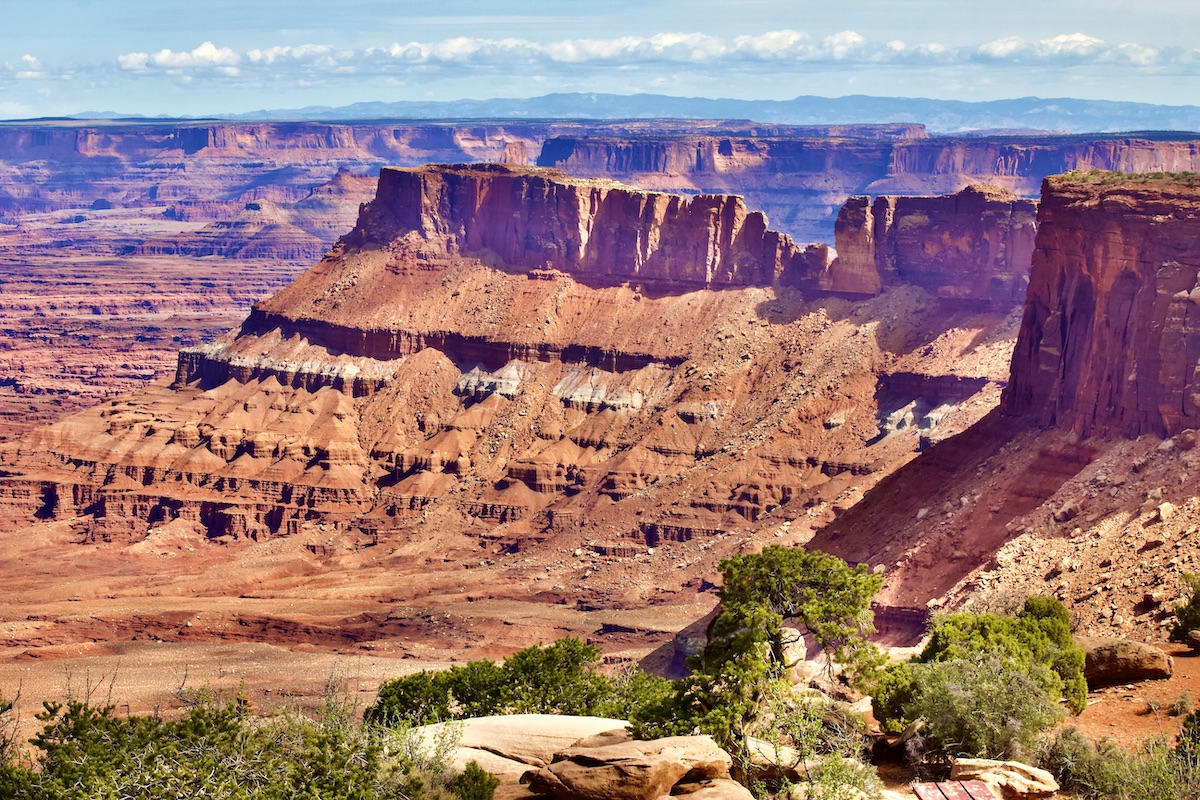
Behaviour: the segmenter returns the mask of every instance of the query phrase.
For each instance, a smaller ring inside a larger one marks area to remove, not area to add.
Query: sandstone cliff
[[[1045,185],[1030,290],[1004,408],[1011,414],[1033,414],[1044,424],[1072,428],[1084,434],[1119,432],[1132,436],[1150,432],[1164,437],[1200,424],[1200,391],[1196,374],[1200,356],[1200,196],[1194,178],[1125,179],[1104,173],[1050,178]]]
[[[1165,636],[1181,586],[1180,575],[1200,569],[1200,501],[1193,476],[1200,467],[1198,390],[1200,274],[1200,187],[1194,174],[1125,175],[1091,171],[1052,177],[1044,183],[1028,295],[1002,407],[965,432],[947,440],[880,482],[855,508],[816,535],[810,545],[855,561],[892,565],[880,602],[917,610],[973,604],[978,608],[1003,608],[1007,599],[1050,593],[1067,604],[1081,630],[1111,635]]]
[[[839,212],[836,229],[836,248],[838,255],[820,281],[821,289],[867,295],[878,293],[885,284],[905,283],[916,285],[938,296],[1011,304],[1024,299],[1035,232],[1036,203],[990,187],[971,186],[954,195],[931,197],[878,196],[872,205],[867,197],[852,197]]]
[[[839,134],[771,136],[700,136],[687,134],[647,136],[563,135],[546,140],[537,163],[586,177],[611,177],[643,187],[679,191],[719,191],[743,194],[753,206],[765,210],[777,226],[801,240],[829,241],[834,213],[852,195],[935,195],[953,193],[973,184],[992,184],[1022,197],[1035,197],[1044,177],[1073,169],[1102,169],[1126,171],[1200,171],[1200,144],[1194,135],[1183,133],[1092,135],[929,136],[916,130],[885,137]]]
[[[420,537],[431,528],[508,548],[558,535],[607,558],[667,543],[699,542],[800,514],[806,529],[917,449],[919,440],[972,421],[994,401],[1013,329],[1010,311],[943,302],[917,286],[898,285],[862,302],[822,297],[796,284],[814,284],[828,261],[823,245],[801,249],[735,196],[677,197],[534,168],[491,165],[383,170],[376,199],[363,208],[357,225],[323,260],[254,310],[237,331],[181,354],[174,386],[156,386],[41,430],[4,454],[10,512],[66,520],[81,515],[97,536],[174,519],[203,526],[213,536],[265,538],[327,524]]]

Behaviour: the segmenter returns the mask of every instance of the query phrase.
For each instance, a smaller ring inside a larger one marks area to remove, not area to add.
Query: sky
[[[212,115],[374,101],[477,99],[538,96],[554,92],[654,93],[678,96],[784,100],[802,95],[839,96],[862,94],[976,101],[1032,96],[1135,101],[1174,105],[1200,105],[1200,0],[621,0],[422,0],[208,0],[183,4],[157,0],[0,0],[0,119],[105,111],[150,115]]]

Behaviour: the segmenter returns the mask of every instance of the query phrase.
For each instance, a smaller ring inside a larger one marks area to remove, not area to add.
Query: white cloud
[[[317,83],[352,76],[390,81],[424,81],[445,78],[469,79],[475,74],[554,75],[564,79],[583,79],[601,72],[629,74],[643,69],[647,75],[690,69],[694,75],[720,76],[728,72],[774,74],[790,65],[792,74],[818,70],[839,70],[895,64],[907,67],[940,67],[981,62],[996,68],[1044,65],[1151,70],[1190,74],[1200,72],[1200,51],[1156,48],[1136,43],[1110,43],[1080,31],[1034,40],[1011,36],[970,45],[952,46],[934,41],[873,40],[851,29],[818,38],[804,31],[781,29],[754,34],[724,37],[692,32],[663,32],[652,35],[539,41],[516,37],[493,38],[460,36],[434,41],[408,41],[357,49],[338,48],[329,44],[273,45],[238,51],[206,41],[192,50],[125,53],[115,59],[121,71],[244,81],[259,86],[266,80]],[[42,70],[36,59],[29,55],[22,66],[27,74]]]
[[[136,52],[117,56],[117,61],[122,69],[133,71],[145,71],[152,67],[169,70],[214,68],[221,69],[223,74],[238,74],[229,72],[229,68],[235,68],[241,57],[238,53],[227,47],[218,47],[209,40],[190,51],[173,51],[165,48],[153,54]]]

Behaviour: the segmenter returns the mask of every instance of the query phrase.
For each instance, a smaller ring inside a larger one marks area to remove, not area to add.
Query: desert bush
[[[1173,700],[1170,706],[1169,712],[1171,716],[1185,717],[1191,714],[1195,711],[1195,705],[1190,691],[1185,690]]]
[[[492,800],[496,790],[500,783],[499,779],[479,766],[477,762],[472,760],[466,766],[463,773],[453,778],[449,784],[450,792],[459,800]]]
[[[1169,634],[1170,641],[1185,642],[1189,631],[1200,629],[1200,573],[1186,573],[1181,576],[1185,586],[1186,598],[1174,605],[1173,609],[1176,619]]]
[[[995,653],[981,653],[965,659],[906,665],[911,671],[911,696],[904,709],[905,717],[924,719],[931,742],[925,746],[929,754],[1027,760],[1036,748],[1039,734],[1053,726],[1062,716],[1056,702],[1046,691],[1043,684],[1025,672],[1009,667]]]
[[[1016,617],[963,613],[948,615],[937,624],[917,660],[923,663],[967,659],[980,653],[995,653],[1007,667],[1033,676],[1054,699],[1065,698],[1074,713],[1081,713],[1087,703],[1087,685],[1083,675],[1084,655],[1071,638],[1069,612],[1055,598],[1031,597],[1026,600],[1023,610]]]
[[[763,719],[753,730],[754,735],[774,747],[773,760],[798,773],[802,796],[808,800],[836,800],[853,797],[879,797],[883,786],[874,769],[866,762],[868,741],[861,718],[843,711],[827,702],[796,702],[785,683],[778,682],[768,692]],[[772,793],[776,796],[789,796],[794,786],[784,781],[777,785],[755,786],[756,794]],[[795,752],[790,763],[784,763],[785,747]]]
[[[175,720],[157,715],[118,717],[111,706],[93,706],[84,701],[45,704],[39,718],[45,725],[32,741],[38,751],[28,765],[9,760],[0,774],[0,796],[10,800],[146,800],[171,797],[201,797],[223,800],[303,798],[450,800],[450,776],[445,769],[447,751],[411,759],[407,754],[416,749],[395,732],[361,725],[348,705],[332,699],[315,717],[289,711],[276,719],[256,720],[248,716],[245,703],[201,700]]]
[[[1192,738],[1185,723],[1184,732],[1174,746],[1162,738],[1150,740],[1134,753],[1127,752],[1108,739],[1092,744],[1073,727],[1063,730],[1043,748],[1039,764],[1054,775],[1063,789],[1081,800],[1194,800],[1200,781],[1200,738]]]
[[[384,684],[380,687],[377,702],[366,710],[365,722],[385,725],[429,723],[507,713],[593,714],[622,707],[622,702],[614,699],[616,683],[598,671],[601,664],[598,648],[568,636],[547,646],[531,646],[515,653],[502,664],[480,659],[445,671],[422,671]],[[650,678],[627,684],[628,691],[648,689]],[[628,704],[635,701],[627,694]]]
[[[1018,617],[962,613],[946,615],[936,625],[925,648],[912,662],[890,666],[880,673],[871,690],[876,718],[893,732],[922,717],[926,720],[931,740],[923,751],[934,756],[963,755],[1015,758],[1035,747],[1037,735],[1051,726],[1061,715],[1056,702],[1063,696],[1076,713],[1086,707],[1086,683],[1083,677],[1084,656],[1071,640],[1068,612],[1056,599],[1029,597]]]

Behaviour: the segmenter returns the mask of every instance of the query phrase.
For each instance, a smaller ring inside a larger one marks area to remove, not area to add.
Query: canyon
[[[1195,190],[1186,177],[1135,181],[1087,171],[1046,181],[1036,213],[1031,187],[1055,166],[1193,170],[1197,143],[1182,136],[943,139],[906,126],[787,134],[713,123],[652,136],[637,123],[581,139],[566,124],[525,139],[482,126],[468,139],[439,138],[409,163],[471,146],[492,164],[377,169],[377,154],[333,124],[283,155],[273,133],[164,133],[159,166],[190,175],[174,189],[137,189],[163,180],[114,125],[107,138],[46,139],[42,189],[5,194],[3,314],[9,329],[0,470],[0,550],[21,575],[0,596],[6,664],[88,658],[182,664],[263,660],[276,690],[288,684],[289,658],[377,678],[574,634],[597,642],[614,661],[672,652],[675,633],[710,610],[720,559],[769,543],[802,544],[883,568],[888,578],[877,613],[884,640],[908,644],[939,607],[1000,607],[1015,595],[1052,589],[1093,632],[1161,634],[1174,595],[1162,576],[1197,569],[1192,319],[1196,277]],[[798,164],[779,184],[795,226],[778,225],[748,196],[710,193],[722,181],[770,196],[768,170]],[[74,195],[51,174],[77,159],[81,140],[114,171]],[[836,248],[806,242],[803,230],[831,232]],[[941,197],[910,196],[927,184],[955,192]],[[825,169],[832,183],[795,188]]]
[[[16,670],[32,659],[141,664],[155,651],[169,665],[211,663],[219,652],[278,689],[289,652],[311,650],[373,680],[456,658],[495,655],[571,633],[599,642],[612,659],[640,658],[711,609],[718,561],[765,540],[799,544],[855,503],[870,485],[938,439],[969,426],[997,404],[1019,321],[1019,304],[941,296],[897,276],[875,296],[855,297],[820,290],[831,258],[826,246],[798,245],[736,197],[668,195],[534,167],[482,165],[385,170],[356,224],[322,260],[264,301],[230,333],[182,348],[173,374],[24,434],[0,451],[4,554],[23,568],[4,594],[4,650]],[[953,245],[943,262],[948,276],[984,252]],[[1011,198],[996,196],[994,215],[1012,213]]]

